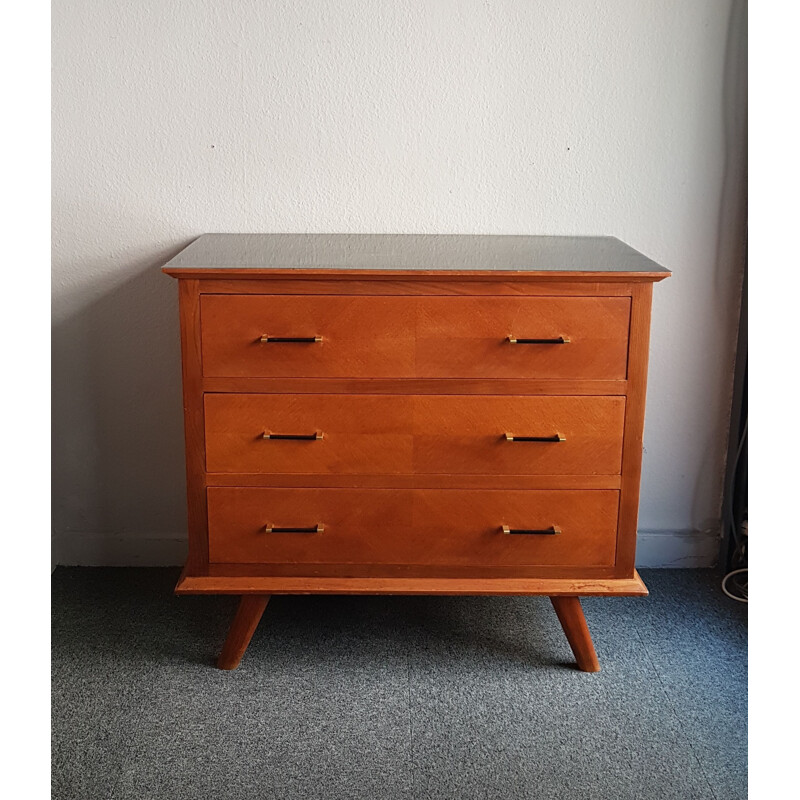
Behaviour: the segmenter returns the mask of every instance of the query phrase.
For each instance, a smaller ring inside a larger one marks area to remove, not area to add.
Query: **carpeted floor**
[[[455,798],[462,800],[598,800],[691,799],[737,800],[746,798],[747,718],[747,607],[722,595],[717,572],[702,570],[652,570],[642,572],[651,597],[583,600],[603,671],[594,675],[575,671],[569,648],[547,598],[274,597],[237,672],[221,672],[212,664],[236,605],[232,597],[173,597],[177,569],[57,569],[53,575],[52,704],[53,798],[61,799],[211,800]]]

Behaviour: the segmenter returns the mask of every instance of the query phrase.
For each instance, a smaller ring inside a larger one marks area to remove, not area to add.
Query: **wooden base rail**
[[[647,596],[648,591],[637,571],[631,578],[595,578],[488,577],[476,575],[427,576],[417,575],[331,575],[259,574],[259,565],[231,565],[227,567],[218,565],[199,574],[184,570],[175,589],[177,595],[214,594],[242,595],[311,594],[371,594],[468,596],[477,595],[560,596]],[[252,575],[242,571],[250,568]]]

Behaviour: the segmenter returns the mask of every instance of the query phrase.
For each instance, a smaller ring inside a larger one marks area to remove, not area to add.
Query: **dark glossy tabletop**
[[[198,238],[165,265],[164,270],[175,275],[182,270],[311,269],[390,271],[456,271],[585,272],[662,273],[657,277],[666,277],[669,271],[633,248],[614,237],[410,234],[205,234]]]

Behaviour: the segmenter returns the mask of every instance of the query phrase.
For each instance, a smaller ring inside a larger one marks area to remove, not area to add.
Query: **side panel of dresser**
[[[199,316],[200,312],[200,282],[196,280],[179,280],[179,303],[182,361],[183,396],[188,513],[188,555],[185,573],[194,575],[208,568],[208,524],[205,461],[205,430],[202,379],[202,360]]]
[[[633,576],[637,531],[642,455],[649,346],[652,296],[652,283],[640,283],[631,286],[632,299],[628,367],[628,384],[625,425],[623,443],[622,480],[618,529],[616,570],[620,577]]]

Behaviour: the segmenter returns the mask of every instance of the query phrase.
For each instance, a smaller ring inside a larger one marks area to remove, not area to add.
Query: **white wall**
[[[307,0],[53,0],[53,405],[54,529],[62,563],[177,563],[186,537],[176,283],[159,272],[162,263],[202,232],[394,232],[608,234],[617,236],[674,271],[674,277],[656,286],[640,524],[643,562],[709,563],[716,551],[742,261],[743,86],[744,6],[740,0]]]

